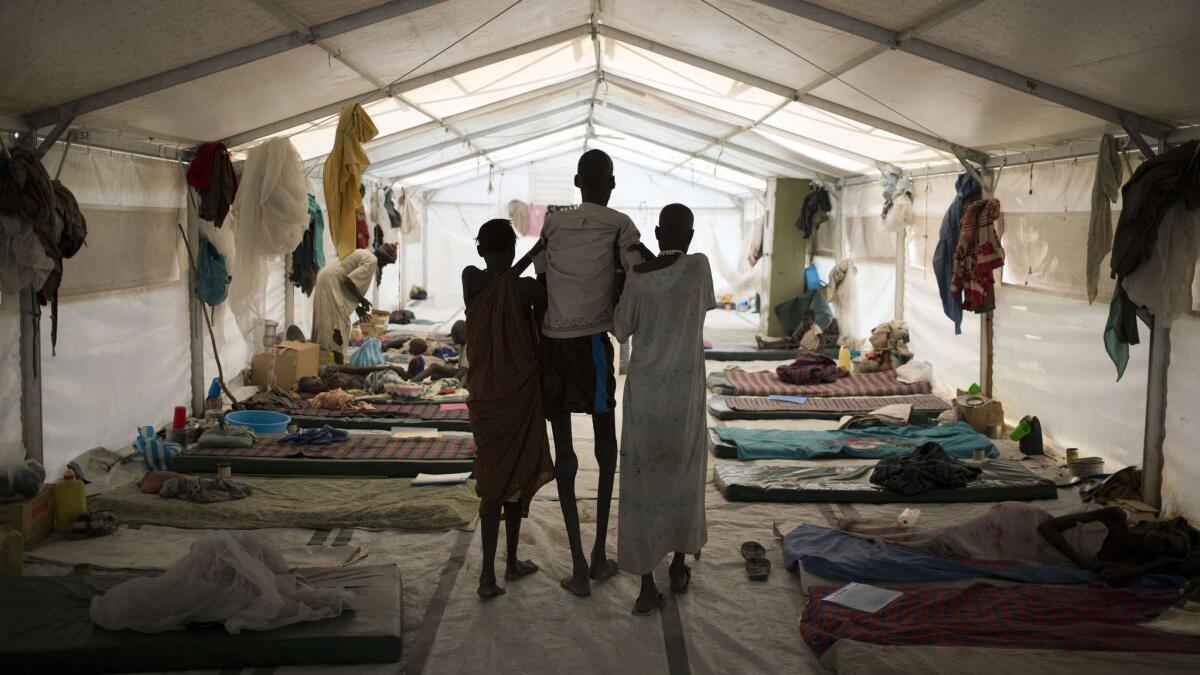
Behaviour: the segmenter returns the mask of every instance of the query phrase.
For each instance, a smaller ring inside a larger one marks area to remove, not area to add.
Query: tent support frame
[[[195,270],[190,264],[185,267],[187,276],[189,329],[190,384],[192,415],[198,417],[204,409],[204,401],[206,393],[204,383],[204,337],[205,327],[203,303],[198,295],[198,281]],[[187,215],[186,222],[187,236],[183,244],[188,250],[194,244],[199,247],[200,223],[196,200],[192,198],[192,188],[185,184],[184,188],[187,192]],[[195,252],[187,250],[186,254],[190,260],[195,260]]]
[[[1157,317],[1153,317],[1150,329],[1150,342],[1146,408],[1144,426],[1141,495],[1144,502],[1156,508],[1162,508],[1162,483],[1164,464],[1163,445],[1166,434],[1166,413],[1168,397],[1168,373],[1171,356],[1171,327],[1158,321]],[[1161,153],[1167,151],[1167,141],[1161,138],[1158,149]]]
[[[1172,127],[1168,124],[1134,113],[981,60],[917,38],[901,39],[902,35],[886,28],[800,0],[754,0],[760,4],[771,7],[797,17],[899,50],[952,69],[972,75],[1089,115],[1157,137],[1169,132]]]
[[[31,287],[19,292],[20,337],[19,350],[21,381],[21,407],[22,441],[28,458],[44,463],[44,441],[41,370],[41,309],[37,299],[37,291]],[[38,150],[36,129],[31,128],[18,142],[28,150],[36,154]]]
[[[39,128],[58,123],[66,117],[80,115],[98,110],[266,58],[310,44],[309,40],[293,31],[258,43],[220,54],[70,101],[36,111],[25,116],[30,124]],[[330,38],[440,4],[445,0],[393,0],[380,5],[312,27],[311,35],[323,39]]]

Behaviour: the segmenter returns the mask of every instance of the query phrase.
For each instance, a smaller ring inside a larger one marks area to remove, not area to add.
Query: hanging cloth
[[[289,280],[307,296],[311,296],[317,274],[324,265],[323,248],[322,244],[324,225],[321,209],[314,195],[307,195],[309,224],[301,242],[292,254],[292,269]]]
[[[86,221],[72,192],[61,181],[54,180],[52,184],[54,195],[54,230],[58,237],[55,247],[57,256],[47,246],[46,253],[54,260],[54,267],[38,294],[39,303],[43,305],[50,304],[52,356],[56,353],[59,289],[63,275],[63,260],[73,257],[86,242],[87,230]]]
[[[944,217],[940,228],[939,237],[932,260],[932,265],[939,290],[945,315],[953,321],[955,328],[955,334],[961,334],[962,308],[962,296],[951,291],[951,279],[953,267],[954,252],[959,239],[961,221],[966,205],[978,199],[981,189],[978,183],[967,173],[962,173],[956,181],[956,194]]]
[[[197,257],[198,295],[203,302],[211,307],[215,307],[226,299],[230,277],[228,273],[227,260],[207,238],[200,235]]]
[[[1098,293],[1098,282],[1101,263],[1112,247],[1113,232],[1111,204],[1117,201],[1123,176],[1123,167],[1121,163],[1116,141],[1111,134],[1104,134],[1100,142],[1092,194],[1091,207],[1086,255],[1086,286],[1089,305],[1093,302]]]
[[[950,288],[952,293],[962,295],[962,309],[979,313],[994,310],[994,284],[993,271],[1002,267],[1004,262],[1004,253],[995,225],[1001,216],[1000,202],[995,199],[980,199],[968,205],[961,220],[960,235],[954,254]]]
[[[384,207],[388,218],[389,224],[392,229],[398,229],[402,227],[403,221],[401,213],[395,208],[393,190],[389,186],[384,193]]]
[[[376,224],[373,230],[372,244],[371,246],[372,250],[379,250],[385,243],[385,236],[384,231],[380,225]],[[382,266],[378,266],[376,273],[376,281],[377,285],[381,285],[382,281]]]
[[[1137,306],[1127,293],[1124,284],[1126,277],[1134,273],[1153,255],[1159,235],[1159,227],[1166,212],[1175,204],[1181,202],[1188,212],[1200,209],[1200,162],[1196,159],[1200,150],[1200,141],[1192,141],[1162,153],[1140,165],[1122,189],[1122,208],[1113,241],[1110,265],[1111,275],[1118,280],[1118,287],[1112,302],[1103,337],[1106,349],[1117,370],[1119,380],[1123,374],[1128,358],[1128,345],[1139,343],[1136,315],[1150,326],[1149,312]]]
[[[413,197],[407,188],[402,188],[396,203],[402,218],[402,234],[407,242],[420,242],[422,224],[421,214]]]
[[[297,150],[287,138],[275,138],[248,151],[238,196],[231,208],[230,219],[235,236],[236,254],[232,263],[232,279],[229,290],[229,304],[241,331],[251,348],[256,350],[261,342],[267,280],[267,260],[291,253],[302,240],[309,222],[303,166]]]
[[[338,257],[344,258],[356,249],[356,212],[362,208],[362,196],[359,189],[362,176],[370,161],[362,144],[376,137],[378,130],[365,110],[358,103],[344,108],[341,112],[332,150],[324,165],[323,184],[329,217],[329,227]]]
[[[508,217],[514,229],[519,235],[524,236],[528,235],[530,227],[529,220],[529,205],[519,200],[509,200],[507,207],[508,213]]]
[[[206,143],[200,147],[187,172],[187,183],[197,190],[201,199],[197,214],[203,219],[214,223],[218,228],[222,226],[236,196],[238,188],[238,180],[233,168],[228,151],[222,143]]]
[[[818,185],[814,185],[804,198],[800,214],[795,225],[803,234],[805,239],[811,239],[822,224],[828,220],[828,214],[832,208],[828,191]]]

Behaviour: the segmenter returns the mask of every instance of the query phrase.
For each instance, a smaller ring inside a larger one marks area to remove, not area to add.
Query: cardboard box
[[[274,374],[276,386],[284,389],[295,390],[300,379],[304,377],[314,377],[318,375],[319,348],[317,344],[308,342],[283,341],[271,351],[263,351],[253,357],[251,368],[252,383],[262,391],[268,387],[268,375],[274,358]]]
[[[978,432],[986,434],[990,426],[997,426],[1004,427],[1004,414],[1001,402],[979,395],[987,401],[981,406],[965,406],[960,404],[957,398],[954,403],[955,407],[966,422]],[[958,389],[958,397],[971,396],[968,392]]]
[[[5,524],[20,532],[27,550],[48,536],[54,529],[54,484],[48,483],[43,485],[38,494],[32,498],[17,503],[0,504],[0,524]]]

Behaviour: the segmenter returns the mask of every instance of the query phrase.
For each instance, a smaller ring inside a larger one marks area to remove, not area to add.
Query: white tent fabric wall
[[[1166,412],[1166,436],[1163,449],[1166,469],[1163,478],[1163,507],[1169,512],[1182,514],[1193,524],[1200,524],[1200,492],[1195,487],[1200,484],[1200,462],[1196,461],[1197,438],[1200,438],[1200,417],[1197,403],[1200,399],[1200,364],[1193,356],[1200,353],[1200,318],[1192,316],[1178,319],[1172,326],[1172,360],[1168,375],[1168,404]]]
[[[0,371],[7,375],[0,379],[0,461],[23,458],[21,405],[20,328],[19,297],[12,294],[4,294],[0,299]]]

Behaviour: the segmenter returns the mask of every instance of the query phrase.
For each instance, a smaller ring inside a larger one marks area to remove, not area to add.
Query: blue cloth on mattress
[[[831,580],[870,583],[936,582],[979,577],[988,577],[1028,583],[1064,584],[1097,582],[1099,578],[1095,573],[1072,566],[1044,564],[1028,565],[1017,563],[974,563],[931,555],[886,542],[863,538],[830,528],[805,523],[784,537],[783,552],[786,569],[796,572],[797,564],[803,561],[805,572]],[[1153,574],[1140,577],[1134,586],[1169,586],[1183,584],[1184,577],[1170,574]]]
[[[991,441],[964,422],[956,422],[948,425],[931,427],[903,426],[823,431],[800,431],[722,427],[712,429],[724,442],[736,446],[739,460],[776,459],[802,460],[841,457],[864,459],[879,459],[884,457],[906,455],[928,441],[936,442],[953,458],[970,459],[975,448],[985,448],[987,458],[995,458],[1000,455]]]

